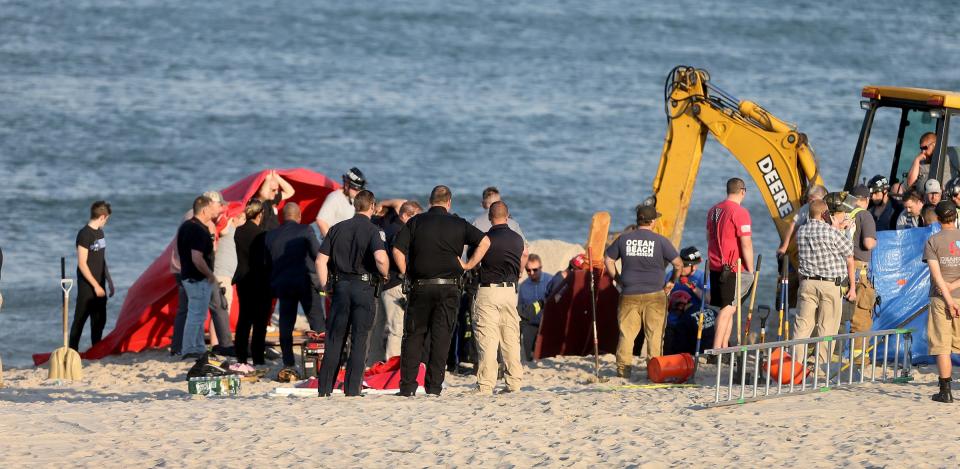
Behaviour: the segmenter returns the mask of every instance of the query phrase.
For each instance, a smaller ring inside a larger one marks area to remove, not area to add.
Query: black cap
[[[885,176],[879,175],[875,175],[868,182],[867,186],[871,193],[881,192],[885,191],[889,189],[889,182]]]
[[[856,185],[851,189],[850,194],[855,197],[860,198],[868,198],[871,192],[866,186],[862,185]]]
[[[355,189],[359,190],[363,190],[365,187],[367,182],[362,172],[357,167],[353,167],[345,174],[343,176],[345,184],[346,184]]]
[[[700,251],[694,246],[688,246],[690,247],[683,248],[680,252],[680,257],[684,265],[696,265],[700,263],[702,259]]]
[[[943,219],[948,217],[952,218],[956,216],[957,210],[957,205],[951,200],[942,200],[936,205],[935,210],[936,215],[939,219]]]

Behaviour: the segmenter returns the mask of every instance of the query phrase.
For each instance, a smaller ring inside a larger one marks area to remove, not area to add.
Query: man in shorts
[[[936,356],[939,378],[939,392],[933,395],[932,399],[939,402],[949,403],[953,402],[951,387],[951,353],[960,353],[960,307],[957,302],[960,292],[960,231],[955,226],[957,215],[957,206],[950,200],[944,200],[937,204],[936,212],[942,228],[940,232],[933,235],[926,242],[923,258],[929,267],[931,284],[929,313],[927,324],[929,354]]]
[[[747,191],[743,179],[733,178],[726,182],[727,198],[714,206],[707,213],[708,262],[711,290],[711,304],[720,309],[717,317],[713,348],[728,348],[730,335],[733,329],[733,318],[737,302],[742,302],[753,280],[753,251],[751,235],[751,220],[749,212],[741,205]],[[736,287],[737,263],[738,258],[741,262],[740,267],[741,287],[738,293]]]

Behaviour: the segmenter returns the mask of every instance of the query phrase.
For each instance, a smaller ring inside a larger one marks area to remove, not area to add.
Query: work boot
[[[932,400],[945,403],[952,403],[953,401],[952,393],[951,388],[951,378],[938,378],[940,390],[939,393],[932,395]]]
[[[617,365],[617,377],[623,378],[630,379],[632,370],[632,367],[628,365]]]

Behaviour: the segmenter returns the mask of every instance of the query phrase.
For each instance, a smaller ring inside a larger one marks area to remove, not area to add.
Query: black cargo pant
[[[106,297],[97,297],[93,287],[83,279],[77,282],[77,302],[69,337],[69,347],[75,350],[79,350],[79,344],[83,328],[88,318],[90,319],[91,344],[95,345],[101,340],[106,321]]]
[[[401,375],[400,392],[405,394],[415,392],[417,387],[416,379],[425,345],[429,345],[425,383],[426,392],[432,394],[440,394],[445,374],[445,367],[449,350],[451,337],[455,325],[460,302],[460,289],[455,285],[426,285],[413,287],[408,303],[408,307],[404,320],[404,331],[401,347]]]
[[[375,303],[374,288],[370,283],[359,280],[340,280],[334,284],[331,313],[327,321],[327,334],[325,340],[325,350],[318,376],[318,390],[320,395],[329,395],[333,389],[339,369],[340,363],[348,332],[351,342],[346,368],[344,390],[345,396],[360,396],[370,335],[375,317]]]
[[[265,279],[258,281],[242,281],[237,284],[237,295],[239,303],[239,313],[236,328],[235,346],[237,361],[246,364],[248,356],[248,342],[249,344],[249,355],[254,365],[264,365],[265,340],[266,330],[272,312],[271,305],[272,299]]]

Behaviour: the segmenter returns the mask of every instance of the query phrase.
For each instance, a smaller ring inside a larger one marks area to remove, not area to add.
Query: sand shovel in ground
[[[62,278],[60,283],[63,294],[63,309],[62,313],[63,333],[63,347],[57,349],[53,351],[49,359],[49,372],[48,379],[63,380],[78,380],[82,378],[82,366],[80,354],[68,346],[68,336],[67,327],[69,294],[73,285],[73,279]],[[64,259],[61,258],[62,277],[65,277],[64,272]]]

